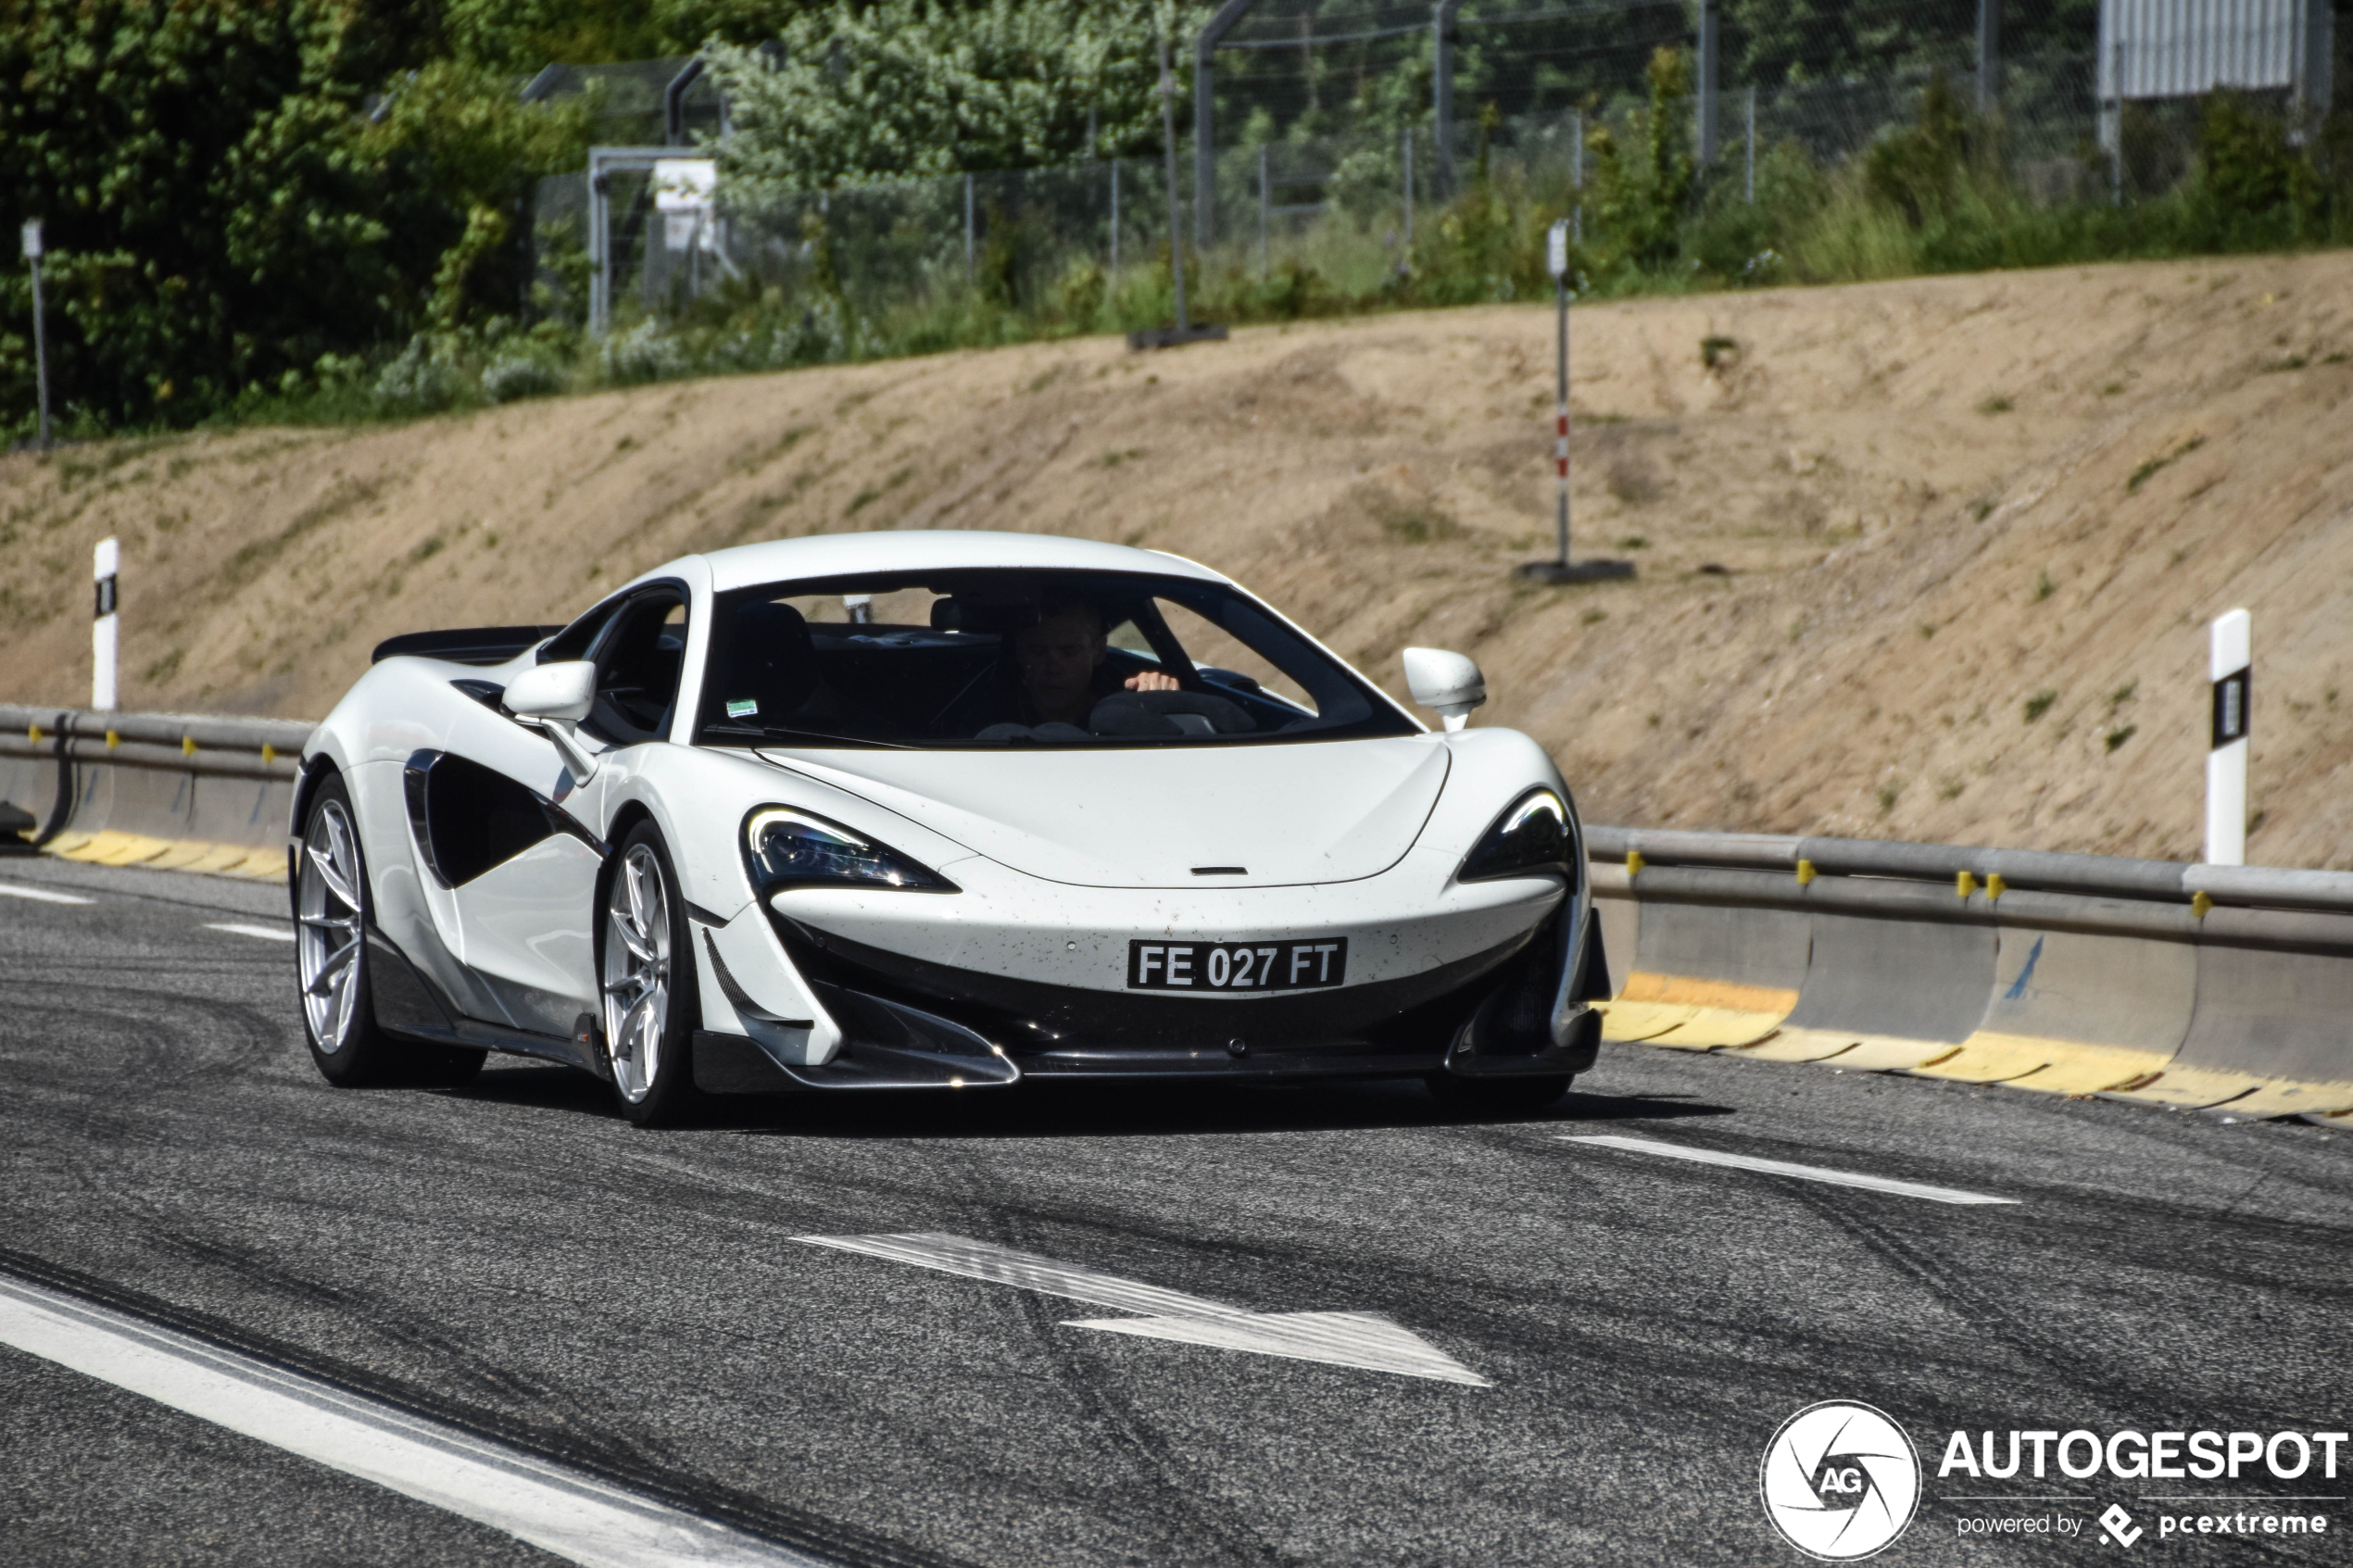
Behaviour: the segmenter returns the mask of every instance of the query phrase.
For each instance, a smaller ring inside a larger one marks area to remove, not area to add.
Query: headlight
[[[1494,822],[1466,858],[1456,877],[1463,882],[1552,872],[1567,876],[1575,884],[1575,872],[1569,862],[1571,843],[1566,804],[1557,793],[1540,787],[1523,796]]]
[[[843,885],[951,893],[961,890],[942,876],[883,845],[866,839],[840,825],[792,809],[771,807],[756,810],[746,820],[746,855],[753,883],[763,892],[790,886]]]

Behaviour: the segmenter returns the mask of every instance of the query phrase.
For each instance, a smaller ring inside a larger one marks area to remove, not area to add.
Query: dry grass
[[[2256,734],[2255,795],[2266,812],[2249,852],[2274,864],[2353,864],[2353,705],[2334,702],[2353,660],[2353,446],[2343,438],[2353,393],[2353,259],[2320,257],[2075,269],[1588,307],[1577,319],[1575,494],[1580,554],[1642,537],[1638,583],[1557,590],[1514,584],[1508,567],[1551,548],[1550,309],[1504,307],[1240,332],[1228,344],[1142,358],[1101,340],[642,389],[362,432],[247,432],[0,458],[0,695],[69,704],[86,692],[89,547],[108,532],[123,538],[126,706],[319,714],[387,633],[427,626],[563,619],[618,581],[684,550],[849,528],[1020,528],[1137,543],[1204,559],[1253,586],[1392,685],[1407,642],[1459,647],[1482,660],[1497,696],[1479,720],[1523,726],[1551,746],[1597,822],[1861,834],[2183,857],[2196,854],[2206,723],[2203,621],[2234,604],[2253,608],[2267,719]]]

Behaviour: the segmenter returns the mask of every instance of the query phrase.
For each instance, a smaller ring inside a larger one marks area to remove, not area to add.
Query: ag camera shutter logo
[[[1785,1421],[1768,1444],[1760,1468],[1760,1493],[1767,1517],[1788,1543],[1808,1556],[1829,1562],[1869,1558],[1900,1537],[1912,1520],[1920,1494],[1920,1464],[1911,1441],[1895,1421],[1871,1406],[1846,1401],[1825,1401],[1806,1408]]]

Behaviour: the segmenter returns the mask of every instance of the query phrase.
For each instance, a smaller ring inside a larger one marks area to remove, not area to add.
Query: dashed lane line
[[[254,938],[275,941],[291,942],[296,941],[296,932],[289,927],[265,926],[257,924],[237,922],[205,922],[204,928]]]
[[[72,905],[92,905],[96,901],[90,897],[22,884],[0,883],[0,896],[50,903]]]
[[[1820,1167],[1753,1157],[1683,1145],[1612,1135],[1562,1135],[1558,1141],[1604,1146],[1624,1150],[1867,1189],[1957,1205],[2008,1205],[2021,1202],[2018,1199]]]
[[[835,1568],[827,1561],[753,1537],[706,1517],[623,1490],[595,1477],[51,1289],[0,1275],[0,1342],[290,1452],[497,1529],[585,1568]]]

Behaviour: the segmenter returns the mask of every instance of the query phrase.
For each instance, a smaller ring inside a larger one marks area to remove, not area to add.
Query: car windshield
[[[698,744],[730,746],[873,746],[929,748],[1196,746],[1409,734],[1416,728],[1365,682],[1248,596],[1225,584],[1147,574],[972,570],[773,583],[718,595],[698,722]]]

